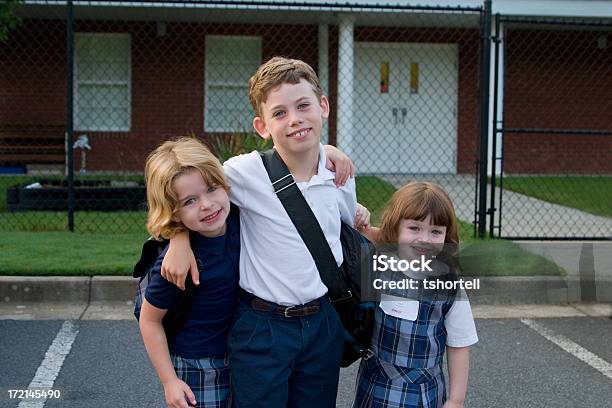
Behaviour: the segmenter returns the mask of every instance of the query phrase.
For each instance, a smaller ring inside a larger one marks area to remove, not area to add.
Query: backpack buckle
[[[374,355],[373,351],[369,349],[363,349],[365,350],[361,350],[360,354],[361,354],[362,359],[367,361],[368,360]]]
[[[339,298],[335,299],[332,299],[330,296],[330,303],[333,303],[344,300],[349,299],[354,296],[350,290],[347,290],[346,292],[342,294]]]

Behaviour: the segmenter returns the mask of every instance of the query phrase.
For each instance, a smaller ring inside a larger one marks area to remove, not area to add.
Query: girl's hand
[[[329,145],[325,145],[324,147],[326,155],[326,168],[331,171],[335,171],[335,177],[334,182],[337,188],[345,184],[349,177],[353,177],[355,173],[355,168],[353,163],[348,156],[333,146]]]
[[[370,223],[370,213],[368,209],[361,204],[357,203],[356,209],[356,213],[354,221],[354,225],[356,229],[361,230],[365,229],[365,228],[369,227]]]
[[[464,404],[465,403],[456,401],[450,400],[448,400],[444,403],[443,408],[464,408]]]
[[[195,285],[199,285],[199,273],[195,257],[190,247],[189,235],[186,231],[178,234],[170,240],[169,247],[167,252],[163,260],[161,270],[161,275],[167,280],[183,290],[185,289],[185,282],[187,274],[191,273],[192,280]]]
[[[164,385],[165,398],[169,408],[187,408],[191,406],[195,406],[197,402],[196,401],[195,396],[187,384],[178,378],[175,379]]]

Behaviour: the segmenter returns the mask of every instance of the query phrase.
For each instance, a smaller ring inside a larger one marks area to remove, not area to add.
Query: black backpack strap
[[[154,264],[164,248],[168,245],[169,241],[167,240],[157,240],[151,237],[143,244],[140,258],[134,266],[133,273],[134,278],[144,277]]]
[[[312,256],[319,272],[322,281],[327,286],[329,298],[333,301],[353,296],[340,274],[338,266],[318,221],[295,182],[285,163],[274,148],[260,153],[265,168],[272,183],[273,189],[286,211]]]
[[[184,326],[188,314],[191,308],[196,287],[191,278],[191,274],[188,274],[185,281],[185,289],[175,313],[170,316],[166,314],[170,319],[163,319],[163,324],[166,334],[168,343],[171,344],[178,333]],[[201,261],[197,258],[198,269],[201,274],[203,271]]]
[[[166,334],[168,343],[171,344],[179,331],[183,328],[188,313],[191,307],[195,290],[195,286],[189,274],[188,273],[185,283],[185,290],[181,297],[179,304],[174,313],[166,313],[162,321],[163,326]],[[133,277],[142,279],[153,267],[158,258],[168,244],[170,240],[155,240],[151,236],[143,245],[140,259],[136,263],[133,270]],[[201,261],[196,259],[199,271],[202,273],[203,269]]]

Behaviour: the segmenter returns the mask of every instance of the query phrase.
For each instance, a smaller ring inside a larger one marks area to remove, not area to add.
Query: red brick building
[[[480,141],[481,95],[483,88],[481,77],[480,1],[451,2],[468,9],[375,8],[358,2],[360,7],[342,8],[318,5],[295,7],[283,2],[277,7],[221,1],[213,4],[131,3],[103,2],[99,5],[75,5],[74,106],[75,138],[86,133],[92,148],[87,154],[87,169],[105,171],[141,171],[147,154],[161,141],[178,135],[193,134],[203,138],[249,131],[252,115],[247,96],[247,80],[260,63],[277,54],[302,59],[317,69],[333,107],[326,133],[329,141],[351,154],[362,173],[473,173]],[[504,128],[573,129],[612,130],[612,45],[599,28],[575,28],[507,23],[504,32],[503,90],[497,105]],[[67,82],[65,6],[26,4],[18,10],[23,21],[0,47],[0,129],[4,142],[26,137],[35,129],[64,129],[67,124]],[[612,138],[599,135],[503,134],[504,171],[511,173],[547,173],[612,174]],[[28,164],[17,156],[1,158],[4,163]]]

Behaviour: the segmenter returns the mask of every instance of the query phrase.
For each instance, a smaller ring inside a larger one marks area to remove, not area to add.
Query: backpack
[[[136,263],[133,270],[133,278],[139,278],[139,282],[136,292],[134,303],[134,315],[138,321],[147,287],[150,281],[153,268],[158,258],[168,244],[168,240],[158,241],[150,237],[143,245],[140,259]],[[162,319],[162,323],[169,347],[173,343],[174,339],[185,323],[186,317],[191,307],[195,286],[189,274],[186,279],[184,292],[177,308],[173,309],[169,309]],[[196,259],[200,273],[203,270],[201,261]]]
[[[376,251],[374,245],[365,237],[349,225],[342,222],[340,237],[344,260],[339,269],[334,257],[316,218],[293,179],[287,167],[275,149],[259,153],[276,194],[314,259],[322,281],[326,285],[331,303],[342,321],[345,339],[341,363],[341,367],[347,367],[360,358],[368,359],[373,355],[370,346],[374,325],[375,301],[361,301],[369,297],[363,296],[371,284],[372,270],[372,258]]]
[[[341,367],[347,367],[360,358],[369,359],[372,355],[370,345],[374,327],[374,317],[377,303],[373,300],[378,295],[373,292],[372,281],[373,272],[372,259],[376,253],[376,249],[373,243],[351,226],[342,221],[340,238],[344,261],[340,268],[343,278],[352,295],[349,299],[341,299],[332,303],[343,324],[345,335],[345,343],[341,363]]]

